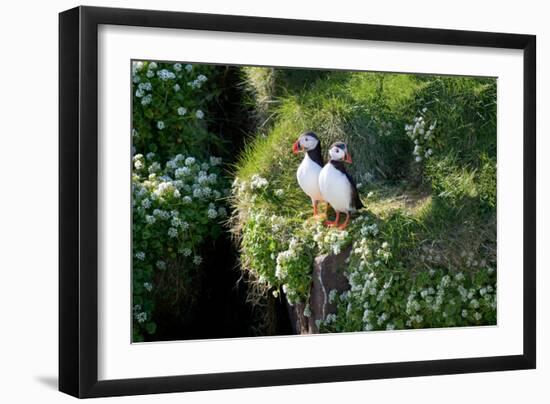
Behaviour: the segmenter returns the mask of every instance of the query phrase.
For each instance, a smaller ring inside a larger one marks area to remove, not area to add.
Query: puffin
[[[345,168],[346,163],[351,164],[352,160],[347,145],[343,142],[337,142],[332,144],[329,150],[329,161],[322,169],[319,175],[319,187],[322,196],[325,201],[332,206],[336,213],[335,221],[326,221],[325,224],[329,226],[337,226],[341,229],[345,229],[348,226],[350,218],[350,213],[360,209],[364,206],[360,199],[355,181]],[[344,213],[346,216],[345,222],[338,226],[340,213]]]
[[[318,203],[323,200],[319,186],[319,175],[323,167],[323,159],[321,149],[321,143],[317,135],[313,132],[304,132],[293,145],[293,153],[297,154],[304,151],[304,157],[297,170],[296,176],[298,183],[303,191],[311,198],[313,209],[313,217],[318,216]]]

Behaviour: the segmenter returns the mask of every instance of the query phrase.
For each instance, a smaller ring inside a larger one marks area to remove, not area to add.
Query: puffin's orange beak
[[[352,159],[350,154],[348,153],[346,153],[345,162],[349,163],[350,164],[352,163]]]
[[[296,141],[293,145],[293,152],[294,154],[298,154],[299,153],[301,148],[299,142],[300,141]]]

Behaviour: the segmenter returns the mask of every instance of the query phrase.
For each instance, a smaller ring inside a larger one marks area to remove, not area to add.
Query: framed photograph
[[[328,382],[536,368],[535,195],[535,36],[527,35],[142,10],[79,7],[59,14],[60,130],[59,389],[77,398]]]

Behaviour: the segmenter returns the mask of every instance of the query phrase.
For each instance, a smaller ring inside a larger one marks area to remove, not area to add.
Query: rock
[[[299,303],[292,306],[288,305],[289,315],[293,332],[296,334],[313,334],[319,332],[316,322],[318,320],[324,320],[328,314],[336,312],[336,305],[329,303],[329,292],[334,289],[337,290],[339,294],[350,288],[347,279],[343,273],[343,269],[346,267],[345,262],[351,251],[350,247],[339,254],[335,255],[330,254],[317,257],[314,260],[312,275],[312,283],[309,302],[311,315],[308,317],[303,314],[306,306],[304,303]]]

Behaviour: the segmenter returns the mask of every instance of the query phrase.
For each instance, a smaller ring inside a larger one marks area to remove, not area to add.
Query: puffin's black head
[[[313,132],[304,132],[293,145],[293,152],[296,154],[302,151],[310,151],[314,149],[318,146],[320,142],[318,136]]]
[[[329,149],[329,156],[331,160],[338,161],[344,161],[348,163],[352,163],[352,160],[346,144],[343,142],[334,142]]]

